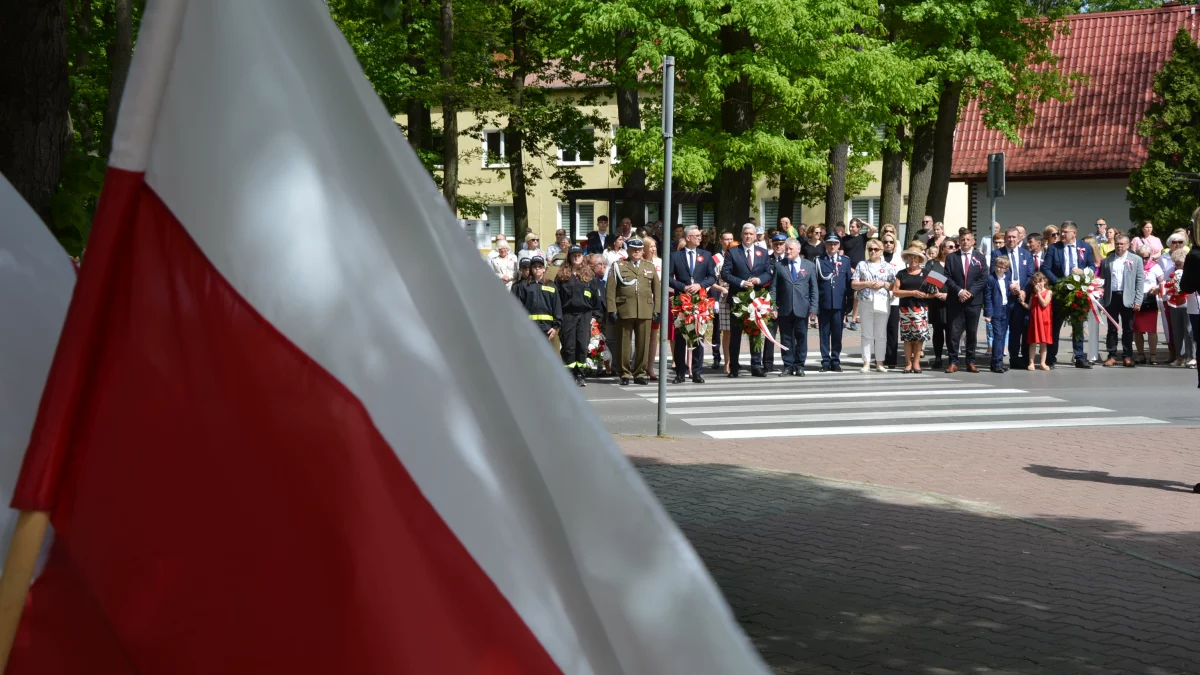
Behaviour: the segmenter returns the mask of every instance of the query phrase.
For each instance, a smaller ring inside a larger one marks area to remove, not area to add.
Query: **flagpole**
[[[49,522],[49,513],[44,511],[21,511],[17,520],[10,547],[0,579],[0,675],[5,672],[14,642]]]
[[[666,407],[668,363],[668,328],[671,320],[670,313],[669,283],[670,271],[670,255],[673,251],[675,242],[669,240],[672,229],[672,164],[673,142],[674,56],[663,56],[663,81],[662,132],[665,146],[664,167],[663,200],[664,204],[663,249],[660,253],[662,261],[662,276],[659,294],[660,298],[660,333],[657,426],[657,435],[661,437],[665,436]]]

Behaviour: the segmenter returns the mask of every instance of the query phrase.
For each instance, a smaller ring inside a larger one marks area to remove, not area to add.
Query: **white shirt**
[[[563,251],[561,247],[556,244],[552,244],[547,248],[546,255],[547,259],[552,258],[559,253]]]
[[[1064,272],[1069,273],[1075,268],[1079,267],[1079,256],[1076,244],[1065,244],[1064,250],[1066,256]]]
[[[1127,252],[1124,256],[1116,256],[1111,264],[1111,292],[1123,292],[1123,286],[1126,267],[1134,263],[1129,259],[1129,255]]]
[[[1003,307],[1007,307],[1008,301],[1008,295],[1007,297],[1008,290],[1007,285],[1005,282],[1005,274],[998,273],[994,276],[997,278],[1002,300],[1001,305]]]

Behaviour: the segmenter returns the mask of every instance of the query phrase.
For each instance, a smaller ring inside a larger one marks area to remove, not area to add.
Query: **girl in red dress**
[[[1047,364],[1048,347],[1053,341],[1051,317],[1052,311],[1050,306],[1052,297],[1047,275],[1039,271],[1032,276],[1031,283],[1034,292],[1029,298],[1028,302],[1023,304],[1030,311],[1029,320],[1028,341],[1030,348],[1030,362],[1026,370],[1034,370],[1034,351],[1035,345],[1040,346],[1040,363],[1038,367],[1043,370],[1051,370]]]

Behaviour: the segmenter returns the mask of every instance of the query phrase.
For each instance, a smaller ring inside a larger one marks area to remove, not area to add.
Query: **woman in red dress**
[[[1048,347],[1053,340],[1051,316],[1052,312],[1051,305],[1052,293],[1049,288],[1048,276],[1039,271],[1034,274],[1031,279],[1033,291],[1028,300],[1024,305],[1030,312],[1029,319],[1028,342],[1030,349],[1030,362],[1026,370],[1034,370],[1034,351],[1035,345],[1040,345],[1040,363],[1038,367],[1043,370],[1049,370],[1047,363]]]

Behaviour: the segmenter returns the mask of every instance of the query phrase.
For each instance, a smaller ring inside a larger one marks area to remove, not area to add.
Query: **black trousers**
[[[1123,291],[1111,291],[1110,296],[1110,304],[1105,308],[1120,325],[1120,339],[1122,350],[1122,358],[1133,358],[1133,325],[1135,312],[1132,307],[1125,307],[1123,299]],[[1105,319],[1107,325],[1106,340],[1106,347],[1110,358],[1117,358],[1116,351],[1118,339],[1118,329]]]
[[[785,370],[796,369],[803,370],[807,355],[807,341],[808,319],[807,315],[780,315],[777,319],[781,343],[786,349],[781,354]]]
[[[1018,303],[1011,305],[1008,309],[1008,324],[1009,340],[1008,344],[1010,365],[1014,368],[1025,368],[1029,363],[1030,355],[1028,341],[1028,310]]]
[[[728,357],[728,362],[731,373],[737,373],[740,369],[740,351],[743,332],[743,323],[733,317],[731,321],[732,325],[730,331],[730,347]],[[751,346],[751,370],[761,370],[762,366],[760,353],[756,351]]]
[[[591,333],[591,320],[594,314],[589,311],[578,313],[564,313],[562,318],[560,342],[561,346],[561,357],[565,366],[572,368],[581,368],[586,363]]]
[[[673,342],[673,355],[675,371],[680,377],[688,374],[687,370],[686,353],[687,349],[685,339],[681,336],[682,331],[676,329],[676,336]],[[701,375],[701,369],[703,362],[703,349],[702,344],[703,338],[702,334],[692,349],[691,376],[694,378]]]
[[[775,345],[764,337],[764,343],[762,361],[764,369],[771,371],[774,367],[774,361]],[[779,332],[778,325],[776,320],[767,320],[766,323],[772,335],[778,338]]]
[[[946,309],[949,328],[949,364],[957,364],[959,360],[960,348],[965,338],[966,353],[964,361],[968,364],[975,364],[978,327],[982,308],[978,306],[966,306],[955,304],[948,304]]]
[[[887,328],[886,346],[884,364],[889,367],[893,367],[897,366],[899,334],[899,327],[900,315],[899,306],[890,306]]]
[[[944,348],[948,341],[948,323],[946,320],[946,310],[944,301],[933,300],[929,302],[928,312],[932,335],[931,339],[933,347],[935,358],[941,360]]]
[[[1200,340],[1200,314],[1196,314],[1194,315],[1189,315],[1192,329],[1192,334],[1194,338]],[[1200,387],[1200,367],[1197,368],[1198,376],[1198,387]]]

